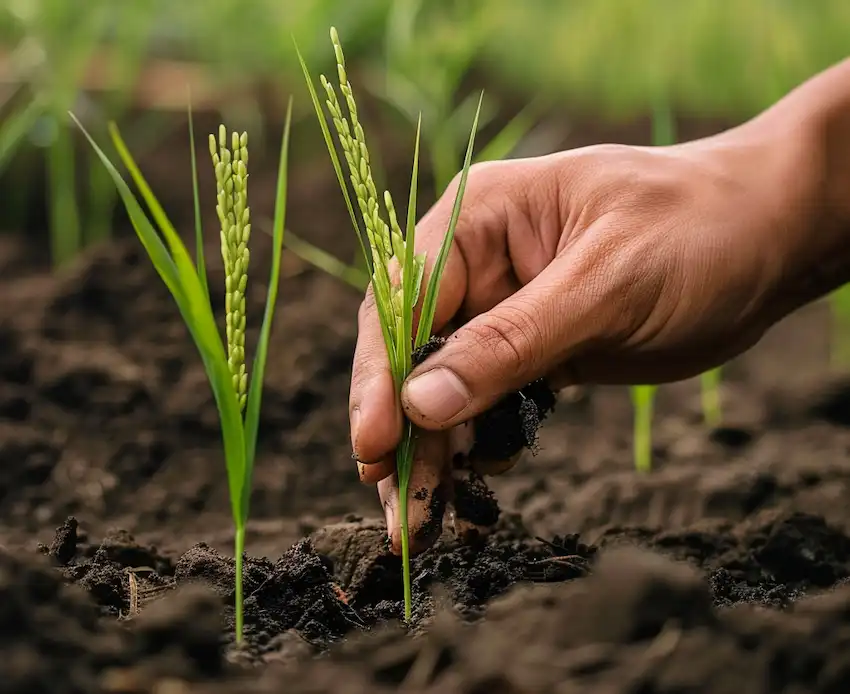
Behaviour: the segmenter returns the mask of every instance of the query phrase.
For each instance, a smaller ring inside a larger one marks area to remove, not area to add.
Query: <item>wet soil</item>
[[[3,237],[0,256],[0,534],[0,692],[201,694],[407,692],[670,694],[844,693],[850,688],[850,382],[827,372],[827,311],[817,304],[790,318],[724,371],[725,426],[710,432],[700,422],[698,384],[677,383],[658,391],[654,472],[641,476],[631,469],[630,398],[623,388],[595,388],[580,399],[563,394],[552,404],[544,388],[515,397],[536,409],[513,407],[510,423],[493,413],[489,431],[514,432],[509,446],[530,445],[537,450],[506,475],[488,480],[501,506],[496,532],[465,545],[447,530],[436,545],[413,562],[415,609],[412,625],[401,625],[400,563],[388,551],[375,490],[359,484],[347,437],[347,399],[359,297],[350,288],[286,255],[263,412],[245,568],[246,642],[234,644],[232,530],[215,406],[194,347],[167,292],[134,239],[124,234],[55,276],[43,269],[34,244]],[[293,195],[292,228],[311,229],[316,241],[354,255],[343,209],[316,203],[333,195],[333,182],[306,172]],[[248,341],[255,339],[265,293],[263,269],[248,284]],[[210,251],[211,287],[220,284],[220,263]],[[261,269],[263,234],[254,255]]]

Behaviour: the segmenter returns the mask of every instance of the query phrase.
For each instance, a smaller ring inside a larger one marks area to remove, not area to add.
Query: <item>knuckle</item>
[[[522,366],[523,371],[533,368],[540,360],[542,340],[542,333],[531,311],[515,306],[508,310],[504,310],[487,316],[486,320],[468,325],[467,329],[488,359],[495,360],[501,370]]]

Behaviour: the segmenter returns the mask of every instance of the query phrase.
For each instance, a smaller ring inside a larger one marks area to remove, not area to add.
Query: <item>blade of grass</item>
[[[293,234],[292,230],[287,230],[284,242],[285,246],[301,258],[323,271],[347,283],[355,289],[365,292],[368,287],[369,281],[369,275],[357,266],[349,266],[332,254]]]
[[[718,367],[705,372],[701,376],[701,402],[704,420],[707,425],[712,428],[719,427],[722,423],[722,407],[720,395],[720,386],[722,378],[722,367]]]
[[[430,339],[436,307],[436,302],[441,278],[454,237],[455,230],[459,216],[472,159],[474,144],[483,97],[482,91],[474,119],[459,183],[449,224],[429,279],[424,300],[414,348],[422,346]]]
[[[504,159],[512,153],[534,125],[538,110],[536,103],[530,103],[509,121],[481,150],[474,161],[494,161]]]
[[[362,232],[356,216],[346,180],[327,122],[326,118],[315,88],[313,78],[293,37],[295,48],[308,88],[309,92],[332,163],[335,173],[344,196],[346,205],[364,257],[368,265],[370,277],[374,272],[373,263],[371,253],[367,252],[367,242],[363,240],[366,232]]]
[[[405,298],[403,305],[404,310],[403,321],[403,339],[406,346],[404,368],[406,374],[412,369],[412,353],[410,347],[413,337],[413,317],[418,289],[417,283],[421,284],[422,274],[418,272],[415,254],[415,240],[420,146],[422,114],[418,117],[414,151],[405,232],[405,256],[403,260],[403,286],[402,291]]]
[[[652,426],[655,396],[657,391],[657,385],[638,385],[630,387],[634,413],[633,442],[633,452],[635,468],[638,472],[645,473],[650,472],[652,465]]]
[[[140,240],[151,259],[155,268],[179,306],[185,306],[185,299],[177,268],[159,236],[152,228],[148,230],[150,225],[140,206],[119,174],[108,158],[74,114],[69,115],[86,137],[95,153],[104,165],[112,178],[127,209],[128,215],[136,230]],[[140,223],[142,218],[146,223]]]
[[[188,127],[189,131],[193,194],[197,276],[199,278],[205,299],[209,302],[210,298],[205,260],[203,231],[200,207],[197,162],[192,109],[190,96],[188,108]]]
[[[204,298],[197,272],[185,247],[154,196],[126,147],[116,126],[111,123],[113,142],[128,170],[141,191],[172,251],[171,258],[144,212],[123,179],[106,156],[87,134],[102,161],[108,168],[146,249],[155,251],[151,258],[158,270],[161,265],[172,271],[172,286],[178,286],[177,293],[172,291],[205,365],[222,420],[222,430],[229,485],[234,492],[231,503],[234,519],[238,524],[242,489],[242,472],[245,466],[245,448],[241,415],[227,364],[226,356],[210,305]]]
[[[281,146],[274,214],[272,262],[264,316],[253,365],[245,417],[246,463],[246,478],[250,479],[255,456],[264,376],[273,319],[279,287],[281,256],[285,227],[288,181],[288,158],[292,109],[291,97],[288,106]],[[246,517],[250,498],[247,494],[243,501],[243,507]]]
[[[26,136],[44,112],[44,104],[39,99],[33,99],[25,106],[6,119],[0,129],[0,171],[2,171],[17,149],[18,145]]]
[[[317,95],[312,77],[295,40],[293,36],[293,41],[308,88],[317,118],[319,122],[338,182],[346,203],[353,226],[371,277],[375,277],[375,269],[370,247],[364,238],[365,234],[357,220],[349,191],[321,104]],[[388,305],[388,297],[383,297],[381,292],[375,291],[375,303],[395,382],[399,388],[403,377],[396,359],[397,350],[393,334],[389,328],[391,311]]]

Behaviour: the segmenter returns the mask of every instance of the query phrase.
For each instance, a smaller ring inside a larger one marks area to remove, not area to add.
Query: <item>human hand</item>
[[[543,157],[475,165],[471,171],[454,242],[443,276],[434,327],[449,339],[412,371],[397,402],[372,297],[368,293],[361,308],[350,399],[352,441],[361,480],[377,484],[394,553],[400,553],[399,503],[394,454],[405,415],[421,430],[410,484],[409,519],[412,552],[422,551],[439,536],[447,504],[455,500],[455,528],[462,533],[489,525],[486,488],[480,476],[509,470],[517,458],[469,457],[475,442],[475,423],[507,395],[542,377],[555,389],[571,384],[660,383],[684,379],[721,364],[753,345],[776,320],[824,290],[823,282],[806,278],[806,265],[788,260],[818,220],[812,210],[814,174],[808,176],[795,149],[777,145],[782,138],[769,128],[748,126],[705,140],[664,148],[594,146]],[[456,181],[417,226],[416,247],[433,262],[447,226],[456,189]],[[461,481],[466,502],[471,488],[480,502],[466,518],[458,506],[457,482]]]

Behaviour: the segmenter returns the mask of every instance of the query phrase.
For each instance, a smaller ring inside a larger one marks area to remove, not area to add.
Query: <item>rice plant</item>
[[[407,211],[403,230],[391,195],[387,190],[380,197],[374,182],[369,152],[351,84],[348,79],[344,54],[336,29],[331,27],[330,34],[336,60],[338,83],[335,87],[323,74],[320,79],[328,115],[334,127],[338,144],[342,149],[354,195],[352,200],[324,111],[311,75],[300,53],[299,58],[333,166],[368,267],[376,305],[393,379],[399,392],[413,365],[413,354],[430,340],[441,278],[453,240],[471,162],[480,107],[475,114],[450,221],[429,277],[422,302],[417,326],[414,319],[414,310],[419,301],[425,270],[425,255],[414,253],[421,119],[417,126]],[[397,476],[399,485],[405,621],[410,621],[412,606],[408,517],[408,488],[417,434],[412,424],[407,421],[396,454]],[[360,223],[354,210],[359,211]]]
[[[271,270],[263,321],[250,374],[245,360],[246,290],[250,264],[251,213],[248,203],[248,141],[246,133],[228,135],[224,126],[220,127],[218,137],[210,136],[210,153],[216,177],[216,209],[220,225],[221,250],[225,271],[226,340],[222,341],[212,308],[205,266],[197,177],[197,167],[191,113],[189,118],[195,222],[196,262],[192,261],[188,251],[136,164],[114,123],[109,126],[112,141],[158,228],[158,233],[137,199],[107,156],[78,121],[74,118],[114,182],[134,228],[157,272],[170,291],[201,356],[219,413],[234,527],[236,641],[243,639],[243,563],[246,525],[248,517],[265,367],[278,289],[286,208],[287,166],[291,113],[290,99],[282,140],[278,172],[271,258]]]
[[[381,62],[365,70],[367,89],[417,127],[421,124],[421,136],[437,194],[441,194],[450,183],[462,161],[467,137],[466,124],[476,109],[475,95],[470,96],[456,106],[454,100],[484,38],[484,25],[480,20],[486,6],[465,6],[456,8],[450,17],[443,12],[429,13],[424,0],[397,0],[388,6]],[[501,160],[509,156],[537,122],[540,111],[540,101],[528,104],[482,145],[472,162]],[[296,237],[289,232],[285,246],[303,260],[329,273],[359,291],[365,291],[369,278],[358,265],[350,265],[304,239]],[[478,108],[483,122],[486,103]],[[428,116],[419,118],[423,110]]]
[[[633,435],[633,453],[635,468],[640,472],[650,472],[652,464],[652,426],[654,411],[654,404],[657,386],[653,385],[635,385],[630,388],[634,414]]]
[[[831,336],[830,345],[830,367],[837,372],[845,370],[850,366],[850,284],[846,284],[830,294],[828,298],[830,309],[831,322],[830,329]]]

